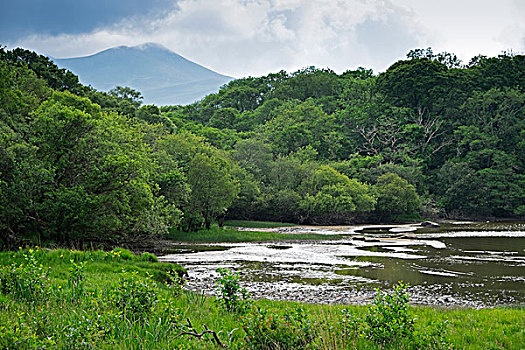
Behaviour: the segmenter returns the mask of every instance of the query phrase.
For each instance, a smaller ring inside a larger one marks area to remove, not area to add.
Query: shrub
[[[407,290],[407,286],[400,282],[393,286],[393,292],[386,292],[380,291],[373,301],[368,314],[365,317],[365,333],[367,337],[377,343],[381,344],[399,341],[404,338],[412,338],[414,330],[414,320],[408,310],[409,295]]]
[[[19,265],[14,264],[0,268],[0,291],[5,294],[10,294],[19,299],[24,299],[27,301],[36,301],[45,299],[49,292],[48,269],[45,269],[37,260],[35,256],[35,249],[22,250],[21,247],[19,253],[23,256],[24,262]]]
[[[156,313],[164,323],[168,324],[169,328],[178,332],[184,328],[183,324],[184,318],[182,314],[180,309],[176,307],[176,305],[172,299],[168,297],[169,298],[163,298],[157,303],[156,308]]]
[[[250,296],[246,289],[241,287],[239,281],[240,278],[238,273],[223,268],[219,268],[216,270],[220,275],[219,279],[217,282],[219,289],[219,302],[227,311],[245,312],[250,305]]]
[[[283,316],[269,314],[268,311],[257,307],[252,310],[248,317],[241,319],[242,327],[246,333],[245,342],[245,347],[251,349],[303,349],[308,347],[313,342],[315,334],[313,326],[302,308],[287,309]]]
[[[127,249],[119,248],[115,248],[110,252],[110,256],[114,259],[120,259],[118,258],[125,260],[132,260],[136,257],[135,256],[132,252]]]
[[[174,269],[171,269],[166,272],[168,276],[168,280],[166,281],[166,285],[169,289],[172,295],[177,296],[181,294],[182,294],[183,288],[185,281],[183,277]]]
[[[154,254],[146,252],[143,252],[140,259],[143,261],[156,262],[158,262],[158,258]]]
[[[143,278],[138,275],[138,272],[127,273],[123,271],[118,285],[115,286],[110,292],[110,299],[114,305],[122,311],[125,316],[130,316],[134,318],[141,318],[149,314],[157,302],[158,301],[157,286],[155,282],[151,280],[150,276]]]
[[[346,309],[342,309],[341,333],[344,343],[356,345],[355,340],[363,338],[373,342],[381,348],[422,349],[426,350],[451,349],[451,345],[446,337],[447,321],[424,326],[420,325],[416,330],[415,325],[415,318],[410,315],[408,307],[409,297],[406,284],[398,283],[391,292],[379,292],[364,319],[356,316]]]

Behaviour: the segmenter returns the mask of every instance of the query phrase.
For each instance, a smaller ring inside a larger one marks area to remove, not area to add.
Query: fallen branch
[[[211,334],[213,338],[213,341],[221,348],[229,348],[229,345],[225,345],[223,344],[218,336],[218,333],[214,331],[209,329],[204,323],[203,325],[204,329],[205,330],[199,333],[192,324],[189,318],[187,318],[187,322],[188,324],[184,326],[190,330],[186,331],[179,334],[177,336],[187,335],[202,339],[203,336],[207,334]],[[236,328],[231,331],[229,335],[229,343],[230,345],[233,337],[233,332],[238,329]]]

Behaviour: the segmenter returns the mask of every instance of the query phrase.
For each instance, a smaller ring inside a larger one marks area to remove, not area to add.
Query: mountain
[[[128,86],[141,92],[144,97],[143,103],[148,104],[165,105],[188,104],[198,100],[211,93],[217,92],[221,86],[233,79],[233,78],[217,73],[198,64],[194,63],[158,44],[148,43],[133,47],[121,46],[108,49],[89,56],[63,59],[53,59],[58,66],[69,70],[78,75],[81,82],[92,86],[98,90],[107,91],[117,86]]]

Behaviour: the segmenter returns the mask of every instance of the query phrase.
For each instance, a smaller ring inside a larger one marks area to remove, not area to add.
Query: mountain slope
[[[224,84],[228,82],[233,78],[222,75],[188,60],[158,44],[149,43],[132,47],[122,46],[108,49],[90,56],[53,60],[57,65],[70,70],[79,76],[81,82],[103,91],[107,91],[118,85],[123,86],[128,86],[140,91],[143,95],[145,104],[167,105],[178,104],[188,104],[200,99],[210,93],[216,92]]]

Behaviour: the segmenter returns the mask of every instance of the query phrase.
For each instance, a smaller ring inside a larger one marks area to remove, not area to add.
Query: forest
[[[58,67],[48,58],[28,50],[0,48],[0,243],[5,250],[23,242],[54,242],[59,245],[116,242],[133,236],[165,234],[172,227],[185,231],[196,231],[232,218],[314,224],[336,224],[417,220],[423,218],[524,218],[525,210],[525,56],[505,53],[497,57],[476,56],[465,64],[449,53],[435,53],[430,49],[415,49],[380,75],[363,67],[338,74],[328,69],[310,67],[291,73],[283,71],[265,76],[236,79],[200,101],[184,106],[141,105],[141,93],[131,88],[118,86],[106,93],[81,84],[74,74]]]

